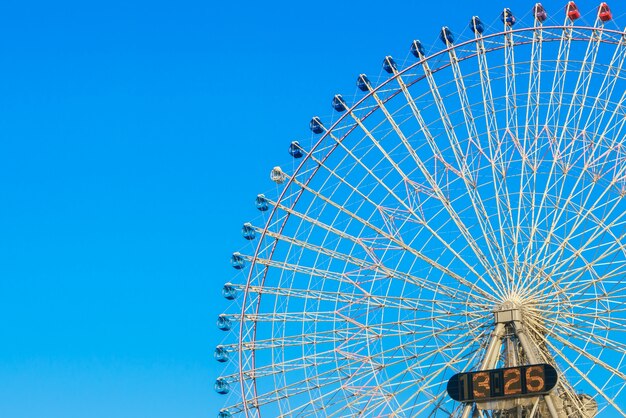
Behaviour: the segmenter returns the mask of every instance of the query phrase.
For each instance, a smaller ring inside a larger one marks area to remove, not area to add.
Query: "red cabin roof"
[[[606,22],[612,20],[612,14],[609,7],[606,2],[602,2],[599,7],[598,12],[598,17],[602,22]]]
[[[574,1],[571,1],[567,3],[566,9],[567,17],[572,21],[577,19],[581,16],[577,6],[576,5]]]

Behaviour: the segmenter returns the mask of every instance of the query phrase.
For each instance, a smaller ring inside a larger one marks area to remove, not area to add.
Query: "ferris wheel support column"
[[[527,337],[524,329],[520,321],[513,321],[514,330],[517,337],[521,345],[524,352],[531,364],[538,364],[539,362],[531,345]],[[552,418],[558,418],[565,417],[565,415],[560,415],[557,410],[554,401],[553,394],[548,394],[543,396],[549,411]]]
[[[504,331],[505,327],[505,323],[501,322],[498,322],[492,333],[490,342],[486,350],[485,355],[480,370],[487,370],[493,368],[498,358],[498,354],[502,343],[502,338]],[[462,418],[469,418],[472,410],[472,404],[466,404],[463,410]]]

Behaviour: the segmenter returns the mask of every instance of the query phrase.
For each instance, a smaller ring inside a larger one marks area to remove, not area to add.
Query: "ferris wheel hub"
[[[520,295],[511,294],[501,303],[497,305],[493,312],[495,317],[495,322],[496,324],[500,323],[505,324],[515,321],[522,321],[522,319],[526,310],[534,304],[532,302],[519,296]]]

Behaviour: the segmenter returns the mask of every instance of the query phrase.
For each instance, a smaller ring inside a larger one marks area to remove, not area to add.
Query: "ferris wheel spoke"
[[[594,222],[595,226],[579,233],[578,235],[582,236],[591,232],[591,236],[582,247],[581,251],[593,242],[600,235],[605,233],[616,226],[619,226],[622,221],[623,213],[619,213],[610,223],[606,222],[618,207],[622,199],[622,196],[616,196],[609,200],[604,199],[610,191],[609,187],[604,189],[593,203],[589,204],[588,198],[592,193],[593,184],[586,192],[583,190],[579,194],[587,194],[587,198],[580,208],[575,208],[577,215],[568,235],[564,238],[563,242],[568,242],[578,232],[580,227],[590,221]],[[556,252],[551,255],[548,262],[554,258],[561,255],[562,252]],[[603,211],[603,219],[598,219],[595,214]],[[626,166],[621,170],[626,172]]]
[[[354,318],[337,311],[317,312],[302,311],[284,313],[280,312],[249,314],[243,315],[244,319],[258,323],[278,323],[282,326],[292,323],[302,324],[309,323],[321,323],[346,324],[340,328],[336,328],[332,333],[326,333],[329,337],[325,338],[323,333],[319,334],[321,342],[333,341],[333,335],[338,334],[343,338],[348,335],[355,339],[379,339],[385,337],[409,335],[418,336],[423,334],[425,337],[415,337],[414,341],[421,342],[433,337],[437,338],[442,335],[461,329],[473,323],[480,323],[484,318],[474,318],[462,323],[448,319],[450,315],[446,313],[435,315],[433,319],[423,320],[424,324],[417,321],[409,323],[402,319],[378,323],[374,326],[364,322],[360,322],[358,317]],[[278,341],[292,345],[296,343],[298,337],[285,336]],[[447,322],[453,324],[446,327],[441,326]],[[239,320],[239,315],[231,315],[234,319]],[[250,349],[256,349],[256,345],[250,345]],[[316,339],[305,339],[305,343]]]
[[[295,288],[286,289],[268,286],[250,286],[246,289],[250,294],[254,293],[324,301],[339,301],[349,306],[356,305],[372,306],[372,309],[380,308],[395,309],[400,309],[412,312],[427,312],[432,315],[436,313],[441,314],[443,319],[465,314],[465,310],[458,310],[468,308],[489,310],[490,305],[483,302],[477,302],[469,299],[461,300],[448,299],[442,300],[435,300],[435,294],[428,297],[396,297],[389,295],[372,294],[365,291],[361,294],[348,294],[344,292],[334,292]],[[333,276],[329,274],[321,274],[317,276],[327,280],[332,280]],[[438,318],[436,316],[429,316],[429,320]],[[437,286],[436,291],[441,291],[440,287],[446,286]]]
[[[421,393],[429,394],[423,402],[416,402],[419,397],[413,394],[409,394],[408,398],[395,412],[399,413],[411,411],[414,416],[419,416],[423,413],[429,410],[440,411],[449,415],[452,416],[452,412],[447,408],[444,407],[446,402],[446,390],[434,392],[431,390],[440,386],[439,382],[425,387]],[[411,385],[407,385],[409,390],[414,386],[421,385],[420,382],[416,382]],[[403,392],[408,390],[403,390]]]
[[[385,381],[378,383],[378,387],[387,387],[393,385],[393,382],[399,379],[405,383],[405,388],[407,389],[416,384],[420,384],[420,393],[428,391],[426,390],[430,387],[426,382],[431,381],[439,374],[441,369],[456,364],[456,361],[447,361],[440,364],[430,363],[426,365],[427,368],[434,371],[426,375],[421,375],[420,379],[414,381],[413,385],[408,386],[403,378],[407,374],[409,370],[415,370],[416,366],[413,366],[409,369],[400,370],[396,375],[390,377]],[[419,358],[422,361],[432,358],[430,354],[426,359],[421,356]],[[387,368],[397,364],[393,364],[384,367]],[[417,360],[418,357],[412,357],[413,360]],[[393,393],[399,393],[396,389]],[[396,408],[395,413],[400,411]],[[452,347],[449,342],[448,347]],[[474,351],[474,356],[477,354]],[[406,389],[402,389],[403,392]],[[406,361],[407,359],[402,360]],[[400,364],[401,362],[396,363]],[[437,386],[438,384],[433,385]]]
[[[569,340],[561,337],[555,333],[550,333],[550,337],[551,337],[568,348],[575,352],[579,355],[586,358],[594,364],[600,366],[613,375],[623,380],[626,380],[626,374],[608,364],[597,357],[592,355],[588,351],[581,348],[574,344]],[[562,358],[566,358],[561,350],[556,350]],[[554,345],[548,341],[547,344],[555,349]],[[585,373],[584,378],[588,379],[587,373]],[[596,389],[600,392],[603,390],[598,388]],[[573,367],[575,371],[577,369]],[[570,366],[574,363],[572,362]]]
[[[616,86],[626,58],[626,38],[620,37],[606,71],[601,85],[590,109],[582,129],[583,132],[597,132],[597,127],[602,126],[604,117],[608,112],[608,106]]]
[[[364,410],[373,411],[377,411],[381,408],[389,410],[392,409],[389,404],[393,397],[375,384],[368,384],[368,382],[360,382],[350,383],[349,379],[353,377],[373,379],[371,370],[364,370],[359,373],[347,375],[342,381],[336,382],[339,386],[337,390],[333,391],[320,392],[318,396],[303,404],[295,409],[288,411],[292,414],[296,412],[298,416],[305,416],[310,415],[317,416],[319,412],[324,411],[326,416],[343,416],[347,413],[354,414]],[[350,393],[349,398],[342,400],[336,399],[339,393]],[[319,406],[306,415],[301,412],[316,404]],[[334,408],[337,404],[338,408]]]
[[[484,203],[477,189],[477,173],[472,173],[470,164],[473,162],[468,160],[457,137],[455,128],[451,121],[432,71],[427,61],[421,61],[421,65],[430,88],[430,92],[435,102],[439,117],[448,138],[458,167],[463,175],[463,182],[466,192],[470,198],[471,203],[488,247],[495,262],[497,259],[493,250],[489,236],[489,220],[487,216]],[[482,265],[484,265],[487,259],[475,242],[469,237],[468,242],[472,247]],[[468,150],[473,143],[478,155],[484,154],[478,137],[472,138],[471,135],[468,139]],[[484,266],[487,273],[491,276],[493,281],[501,288],[506,286],[506,283],[499,278],[498,275],[490,274],[491,270],[488,266]],[[463,95],[464,87],[457,86],[457,93]],[[505,276],[510,277],[506,271],[507,267],[505,262],[502,267],[505,271]],[[502,251],[506,248],[503,244],[500,248],[500,252],[503,256]],[[455,62],[452,66],[458,69],[458,65]],[[468,118],[467,110],[465,110],[464,117]],[[501,236],[501,243],[503,243],[503,237]],[[475,127],[472,117],[472,124]],[[455,76],[455,81],[459,78]],[[500,267],[496,266],[499,271]],[[502,231],[502,227],[498,230]]]
[[[581,190],[576,187],[586,174],[583,170],[580,174],[575,185],[571,189],[569,195],[562,206],[559,206],[558,199],[552,212],[555,219],[550,223],[552,226],[548,233],[548,238],[539,252],[540,254],[544,253],[552,242],[552,238],[555,234],[556,228],[562,226],[561,219],[570,207],[573,209],[572,202],[575,197],[581,196],[585,196],[585,199],[581,206],[585,211],[579,210],[569,233],[564,240],[566,243],[577,232],[579,227],[588,221],[605,206],[610,206],[609,213],[605,212],[602,219],[597,222],[594,228],[594,233],[598,230],[605,228],[605,219],[608,219],[617,206],[622,196],[617,196],[611,200],[604,200],[612,189],[606,187],[596,198],[595,202],[589,204],[589,201],[594,194],[593,191],[597,183],[593,181]],[[560,251],[554,252],[547,257],[546,264],[548,264],[552,259],[556,258],[562,254],[563,246]]]
[[[580,341],[584,344],[592,344],[596,349],[603,350],[607,349],[612,351],[613,353],[621,355],[623,359],[626,354],[626,344],[624,344],[598,334],[589,335],[589,332],[584,331],[588,324],[589,320],[595,320],[595,318],[590,318],[587,320],[583,320],[573,315],[570,319],[577,323],[566,326],[554,320],[550,320],[551,327],[543,326],[537,323],[536,327],[541,328],[546,335],[565,335],[572,344],[575,341]]]
[[[541,90],[540,92],[542,67],[543,35],[543,27],[542,23],[535,19],[533,34],[532,47],[529,67],[528,86],[526,98],[526,113],[524,131],[524,141],[529,142],[528,153],[529,156],[528,163],[531,170],[535,167],[537,156],[538,147],[536,145],[536,140],[539,134],[540,125],[539,120],[540,116]]]
[[[546,265],[550,265],[553,259],[558,259],[563,253],[570,240],[582,225],[586,225],[587,221],[592,220],[596,213],[604,206],[609,206],[609,211],[604,213],[604,219],[607,219],[618,206],[621,197],[617,196],[611,201],[603,201],[605,196],[610,191],[606,187],[599,195],[594,203],[589,205],[588,200],[592,193],[588,190],[586,199],[582,206],[586,210],[577,209],[578,214],[568,234],[559,246],[558,250],[546,255],[546,259],[540,260],[539,255],[533,264],[534,267],[540,264]],[[595,220],[595,227],[582,232],[585,234],[592,234],[581,247],[573,251],[571,256],[554,265],[553,272],[557,268],[569,262],[575,261],[580,255],[596,239],[607,230],[618,222],[623,215],[623,212],[607,226],[605,220]],[[552,237],[555,236],[555,226],[548,232],[548,236],[542,248],[547,248],[548,243],[552,242]],[[563,209],[561,214],[567,211]],[[592,189],[594,184],[589,187]],[[615,202],[610,206],[612,202]]]
[[[560,128],[560,135],[556,141],[555,146],[556,152],[548,179],[548,185],[553,176],[557,165],[559,165],[566,176],[571,169],[572,163],[571,158],[574,152],[567,153],[568,144],[576,144],[574,140],[567,141],[565,137],[572,129],[575,134],[579,125],[582,115],[579,113],[580,109],[585,109],[584,105],[593,73],[601,38],[601,33],[594,29],[590,38],[589,43],[578,74],[577,80],[566,114],[564,123]],[[559,225],[558,220],[564,211],[554,211],[553,221],[551,222],[552,228],[548,236],[548,240],[541,249],[546,249],[555,227]],[[566,189],[566,182],[562,180],[560,190],[557,195],[556,207],[559,203],[564,196]],[[570,191],[574,190],[583,177],[582,173],[578,178],[574,187],[569,187]],[[567,206],[571,197],[570,193],[570,198],[566,199],[564,206]],[[557,155],[564,155],[564,163]],[[562,145],[565,141],[565,149],[562,149]]]
[[[345,304],[354,305],[376,306],[391,309],[400,309],[415,312],[429,312],[427,313],[439,312],[447,318],[453,316],[454,309],[470,307],[474,309],[483,309],[488,312],[489,305],[484,303],[462,300],[464,301],[436,301],[432,298],[420,298],[396,297],[388,295],[379,295],[366,293],[362,294],[348,294],[344,291],[323,291],[310,289],[292,288],[286,289],[281,287],[263,286],[250,286],[246,290],[251,293],[302,299],[332,302],[338,301]],[[325,279],[332,280],[330,276],[319,276]],[[424,304],[433,304],[430,308],[424,306]],[[440,307],[435,309],[435,304]]]
[[[499,238],[502,251],[508,246],[505,233],[504,234],[506,223],[508,218],[512,219],[511,209],[512,209],[510,194],[508,190],[507,175],[508,168],[507,167],[508,162],[504,158],[507,150],[503,151],[504,140],[505,136],[499,134],[495,103],[492,90],[492,81],[490,77],[488,61],[486,55],[486,50],[482,34],[476,32],[476,46],[479,71],[481,82],[481,87],[485,117],[487,139],[489,154],[489,159],[492,175],[492,181],[494,193],[494,200],[496,204],[497,223],[500,231]],[[508,276],[511,281],[511,275],[507,272]],[[503,260],[507,259],[503,253]],[[504,262],[505,266],[508,264]]]
[[[473,290],[478,294],[488,299],[492,299],[493,295],[478,287],[466,279],[421,253],[415,249],[392,237],[383,231],[376,227],[372,226],[374,230],[380,233],[386,239],[398,245],[398,247],[412,254],[417,258],[425,262],[442,273]],[[355,243],[359,243],[358,239],[347,234],[329,225],[324,224],[316,219],[300,213],[288,207],[268,199],[269,203],[286,212],[314,225],[333,233],[343,238],[348,238]],[[455,252],[452,253],[462,261],[463,259]],[[415,283],[420,285],[420,282]]]
[[[612,285],[613,290],[606,290],[603,285],[600,292],[597,290],[587,293],[592,286],[596,286],[600,278],[590,282],[592,283],[584,282],[572,287],[571,292],[576,292],[579,296],[576,300],[567,302],[573,308],[577,308],[575,307],[590,309],[589,304],[601,304],[605,307],[606,311],[601,311],[607,313],[608,315],[622,313],[624,309],[619,309],[624,303],[619,301],[620,296],[624,293],[622,286],[622,279],[623,273],[620,273],[620,278],[618,281],[606,283]],[[608,318],[595,318],[599,321],[603,321],[609,319]]]
[[[551,127],[559,126],[559,119],[560,111],[565,85],[565,79],[568,73],[567,71],[571,46],[573,21],[566,16],[560,40],[553,80],[550,93],[545,119],[544,129],[548,137],[552,140],[554,134],[550,131]],[[530,250],[529,246],[534,242],[534,236],[538,228],[539,216],[531,226],[531,235],[527,245],[526,255],[530,255]],[[550,180],[554,174],[556,157],[550,167],[548,178],[544,188],[548,189],[550,186]],[[547,197],[546,193],[543,193],[537,211],[538,214],[542,213],[544,209],[545,201]]]
[[[545,284],[545,280],[550,280],[550,288],[555,290],[549,295],[557,296],[577,288],[578,284],[588,282],[581,279],[586,275],[590,274],[596,278],[589,282],[595,285],[602,281],[610,279],[615,276],[609,272],[600,274],[596,272],[596,268],[603,268],[603,259],[615,254],[621,247],[614,249],[609,245],[605,245],[607,248],[603,254],[598,254],[601,247],[595,247],[596,253],[588,256],[593,258],[589,261],[583,253],[585,248],[573,247],[570,243],[564,242],[559,244],[572,252],[572,256],[560,261],[552,267],[548,272],[544,267],[540,270],[545,274],[539,275],[532,280],[529,280],[525,288],[525,292],[536,292]],[[574,262],[583,263],[583,265],[577,268],[572,267]]]
[[[578,73],[578,77],[570,103],[567,110],[566,119],[561,132],[559,143],[562,143],[568,133],[568,128],[571,124],[574,132],[579,129],[579,124],[582,119],[582,110],[588,110],[585,106],[585,99],[587,98],[590,86],[603,33],[601,30],[594,29],[591,34],[585,55],[581,64],[581,68]],[[599,20],[596,20],[596,29],[598,24]]]
[[[288,391],[292,390],[296,393],[302,393],[305,389],[301,386],[305,383],[308,384],[310,383],[318,389],[325,387],[334,385],[338,383],[343,385],[341,375],[336,379],[326,378],[346,370],[351,370],[354,368],[345,364],[342,364],[331,370],[329,370],[318,376],[315,382],[311,378],[286,387],[280,390],[269,391],[263,394],[259,395],[259,399],[263,399],[270,402],[283,391]],[[343,380],[348,379],[353,382],[358,383],[359,378],[367,378],[371,379],[371,375],[370,370],[361,368],[362,361],[359,361],[359,366],[356,371],[352,371],[343,377]],[[391,368],[406,361],[406,358],[402,358],[385,364],[375,365],[377,367]],[[288,370],[282,368],[275,370],[267,369],[270,374],[282,373]],[[307,361],[307,364],[303,364],[301,368],[308,367],[315,362],[309,357],[303,359]],[[379,383],[374,389],[382,387]],[[448,347],[453,347],[452,343],[448,343]],[[230,379],[236,379],[233,375]],[[397,350],[395,348],[388,350]],[[269,374],[265,374],[267,377]]]
[[[417,397],[426,391],[430,384],[445,371],[447,371],[447,367],[435,367],[433,371],[428,375],[424,376],[420,379],[411,385],[405,385],[402,391],[406,391],[419,383],[419,387],[410,396],[406,401],[405,404],[409,402],[412,399]],[[475,350],[475,344],[479,341],[485,341],[485,335],[489,335],[485,330],[483,332],[477,335],[469,342],[463,341],[461,346],[456,354],[450,357],[445,364],[452,365],[461,360],[466,354],[467,350],[470,350],[471,357],[474,358],[477,354],[478,350]],[[455,343],[460,344],[464,336],[460,336],[443,347],[434,354],[437,354],[445,349],[453,348]],[[402,376],[405,372],[400,373]],[[426,356],[428,359],[430,356]]]
[[[427,226],[427,222],[423,217],[416,213],[401,199],[394,193],[377,177],[353,154],[348,150],[346,148],[346,152],[351,155],[353,159],[367,170],[370,175],[390,193],[402,205],[407,209],[407,212],[411,214],[414,221],[426,226]],[[370,198],[358,190],[358,188],[352,185],[344,178],[336,174],[336,172],[329,167],[325,166],[321,161],[317,160],[313,157],[314,161],[315,161],[326,169],[343,184],[349,187],[353,192],[360,196],[366,201],[370,202],[374,206],[380,208],[379,204],[372,202]],[[449,247],[449,243],[443,240],[429,227],[425,228],[430,232],[434,234],[437,239],[445,245]],[[462,263],[473,271],[473,267],[469,266],[462,258],[459,258]],[[457,226],[462,225],[457,214],[455,217]],[[408,185],[413,183],[407,178],[403,179]],[[339,139],[335,138],[335,139],[339,145],[343,146]],[[446,206],[450,206],[448,203]]]
[[[546,340],[547,345],[574,371],[590,386],[606,401],[622,416],[626,416],[626,415],[611,397],[610,397],[589,378],[587,374],[578,367],[557,347],[548,340]]]
[[[610,158],[621,148],[622,138],[622,132],[624,125],[624,111],[623,107],[626,100],[626,92],[623,92],[618,100],[613,106],[613,110],[609,112],[610,96],[615,86],[614,82],[619,78],[616,74],[612,79],[613,83],[610,82],[606,83],[609,87],[601,91],[608,92],[598,116],[592,120],[588,120],[583,128],[583,132],[592,132],[591,139],[593,142],[586,164],[593,173],[599,173],[607,163],[616,162],[620,162]],[[593,133],[599,130],[593,129],[594,125],[603,126],[602,131],[595,136],[599,139],[595,140]],[[624,52],[620,58],[619,67],[620,72],[626,53],[626,48],[622,47]],[[609,145],[605,146],[603,153],[600,147],[604,144],[607,137],[612,139]],[[618,164],[616,168],[621,170],[623,163]],[[600,101],[598,98],[594,103],[595,108]],[[605,115],[609,115],[608,121],[604,122]],[[597,157],[596,152],[600,152]],[[622,39],[621,44],[625,41]]]
[[[510,136],[514,146],[521,158],[520,167],[518,200],[517,209],[517,217],[514,221],[514,215],[511,211],[511,226],[513,229],[513,239],[510,246],[509,251],[511,255],[513,270],[516,277],[520,275],[520,245],[521,219],[524,196],[524,183],[527,177],[528,161],[528,146],[525,137],[520,138],[519,131],[517,94],[515,61],[514,48],[515,43],[512,31],[512,26],[504,22],[504,55],[505,77],[505,117],[506,121],[504,137]]]
[[[622,137],[621,132],[624,126],[624,112],[619,110],[626,99],[626,92],[624,92],[620,98],[618,104],[612,113],[610,111],[610,117],[606,124],[603,132],[599,135],[599,139],[592,143],[591,150],[588,154],[588,159],[579,178],[579,182],[582,178],[582,174],[588,173],[590,169],[597,172],[608,163],[615,163],[616,161],[611,159],[611,150],[614,150],[621,141]],[[610,144],[606,147],[606,151],[602,153],[597,157],[593,157],[603,144],[603,140],[608,136],[610,131],[615,131]],[[619,164],[615,167],[616,171],[613,180],[609,183],[613,184],[617,178],[623,176],[624,170],[624,164]],[[597,181],[592,181],[592,187],[596,185]],[[620,118],[617,123],[613,122],[616,118]],[[593,194],[589,193],[589,197]]]
[[[506,168],[505,163],[502,158],[504,154],[501,152],[502,141],[498,134],[498,120],[496,116],[496,106],[494,101],[489,72],[489,65],[487,59],[485,45],[483,39],[482,34],[476,32],[476,52],[481,84],[480,82],[483,101],[483,108],[485,115],[486,132],[489,155],[488,159],[491,167],[492,179],[496,205],[497,224],[502,231],[504,224],[503,213],[511,207],[506,199],[503,204],[501,193],[508,197],[507,183],[505,179]],[[504,252],[504,236],[500,233],[500,247]],[[506,259],[503,253],[502,259]]]
[[[604,330],[609,331],[622,332],[622,328],[626,326],[626,318],[622,317],[616,318],[614,315],[626,312],[626,309],[618,309],[606,307],[602,309],[598,309],[597,312],[592,311],[591,313],[576,312],[575,319],[580,321],[580,323],[576,325],[582,329],[594,328],[595,326],[588,323],[592,321],[597,321],[601,325],[597,325]],[[599,298],[586,301],[586,303],[597,302],[603,301]],[[581,306],[581,304],[577,304],[577,308]]]
[[[256,339],[252,342],[243,342],[241,349],[245,351],[270,350],[282,347],[309,346],[323,346],[341,341],[359,344],[363,341],[371,341],[372,336],[363,333],[364,326],[346,322],[346,325],[340,328],[325,331],[319,330],[314,334],[297,334],[261,339]],[[462,330],[464,325],[458,324],[446,328],[430,326],[426,329],[423,325],[420,330],[400,328],[400,322],[377,324],[377,328],[393,326],[393,328],[384,329],[384,338],[390,338],[412,336],[411,344],[425,343],[430,339],[439,335]],[[238,344],[221,345],[225,350],[232,352],[238,349]],[[404,343],[396,346],[386,351],[388,353],[402,349],[410,343]],[[475,319],[469,322],[480,324],[479,320]],[[377,335],[382,335],[381,331]]]
[[[431,291],[440,291],[450,297],[453,297],[459,291],[442,283],[435,283],[419,277],[405,273],[399,270],[388,267],[379,259],[374,262],[369,262],[354,256],[334,251],[326,247],[311,244],[286,235],[266,231],[266,236],[303,248],[305,248],[313,252],[326,255],[336,260],[348,263],[356,267],[356,270],[345,270],[341,273],[338,273],[327,276],[316,274],[316,276],[325,278],[330,277],[335,278],[340,277],[339,282],[345,282],[361,290],[364,295],[370,295],[362,286],[363,283],[356,282],[351,276],[367,276],[368,273],[373,275],[371,279],[367,280],[361,279],[361,282],[399,278],[400,279]],[[357,238],[342,233],[342,238],[365,247],[364,243]],[[291,265],[285,270],[298,271],[297,265]],[[282,268],[279,264],[266,262],[275,267]],[[383,273],[380,277],[376,277],[377,272]],[[306,270],[307,275],[310,270]],[[259,292],[263,288],[258,288]],[[255,291],[253,288],[249,291]]]
[[[570,261],[569,266],[562,267],[560,271],[567,271],[560,278],[554,281],[554,285],[563,288],[553,295],[558,295],[570,291],[577,291],[586,289],[591,285],[596,285],[605,282],[618,276],[624,273],[621,271],[624,267],[623,263],[618,263],[617,267],[613,270],[605,273],[599,274],[595,271],[595,267],[606,267],[614,262],[608,259],[624,252],[624,246],[621,242],[622,235],[618,241],[612,244],[601,254],[597,254],[592,260],[588,261],[579,255],[570,257]],[[573,261],[584,260],[585,265],[575,269],[570,266],[575,262]],[[588,281],[581,279],[590,272],[593,278]],[[547,274],[551,277],[554,273],[552,272]],[[563,262],[564,266],[567,263]]]
[[[446,405],[450,402],[446,398],[446,392],[440,392],[437,394],[433,395],[433,397],[422,402],[413,405],[409,405],[403,408],[396,411],[398,414],[405,413],[412,413],[414,409],[419,408],[413,415],[418,416],[423,413],[429,410],[439,411],[449,416],[453,416],[454,411],[449,408],[454,405]]]
[[[406,137],[404,133],[375,90],[367,83],[366,85],[374,99],[416,164],[438,200],[442,202],[443,206],[474,251],[479,251],[474,239],[459,215],[444,194],[437,181],[435,173],[431,174]],[[461,172],[448,163],[423,118],[411,94],[397,69],[391,66],[394,76],[405,96],[413,114],[435,158],[444,164],[446,169],[454,173],[466,183],[471,183],[471,173]],[[474,185],[467,188],[472,194],[472,201],[492,260],[498,259],[494,253],[494,247],[489,235],[485,233],[486,222],[488,222],[484,208],[477,210],[474,202],[483,202],[475,198]],[[493,280],[497,281],[498,276],[492,276]],[[407,185],[413,183],[407,178]],[[356,119],[353,113],[350,114]],[[479,257],[483,254],[479,252]],[[357,123],[361,124],[357,119]]]
[[[478,257],[480,263],[488,274],[490,274],[488,260],[458,215],[451,206],[449,199],[444,196],[432,177],[428,172],[421,161],[416,160],[420,162],[420,168],[439,199],[445,208],[473,251]],[[350,114],[364,133],[376,146],[393,167],[395,171],[399,173],[405,184],[409,184],[410,180],[393,159],[389,155],[379,142],[373,135],[363,124],[363,123],[354,113],[350,112]],[[441,238],[437,232],[424,220],[421,224],[450,251],[462,262],[475,273],[486,286],[495,292],[495,289],[468,264],[451,248],[449,243]],[[419,215],[415,213],[414,209],[381,182],[379,181],[415,219],[420,219]],[[491,276],[495,286],[501,290],[501,284],[495,277]],[[335,141],[340,141],[336,137]],[[316,192],[309,189],[312,193]],[[404,141],[406,146],[406,137]],[[306,187],[298,183],[294,180],[299,185]],[[401,138],[405,137],[401,134]],[[370,172],[374,178],[374,174]],[[327,200],[322,197],[322,200]]]
[[[523,141],[525,145],[525,157],[523,162],[529,167],[523,169],[528,173],[525,179],[522,175],[518,203],[518,216],[516,233],[518,238],[522,228],[522,222],[526,222],[526,217],[531,216],[528,221],[532,226],[535,222],[534,218],[536,214],[534,210],[529,211],[521,221],[520,217],[522,210],[522,203],[527,191],[530,195],[530,208],[536,207],[537,189],[537,175],[539,164],[539,137],[540,121],[541,86],[543,39],[543,24],[535,18],[528,80],[528,89],[526,97],[526,111]],[[531,235],[525,247],[521,241],[516,247],[522,246],[521,251],[516,253],[516,260],[524,260],[528,259],[528,253],[532,252],[534,243]],[[518,274],[522,276],[520,267]]]
[[[595,253],[591,261],[586,261],[584,266],[577,269],[572,268],[573,263],[579,259],[583,259],[581,255],[592,243],[606,233],[610,228],[614,227],[619,218],[604,228],[606,230],[592,230],[593,234],[583,245],[577,248],[571,248],[572,255],[560,261],[552,270],[548,275],[552,276],[557,269],[567,272],[559,279],[555,281],[554,285],[559,286],[563,283],[567,284],[558,294],[574,289],[581,279],[587,272],[593,272],[594,266],[602,266],[601,262],[607,262],[608,258],[625,251],[624,245],[622,241],[626,234],[616,237],[614,241],[607,245],[603,245],[607,248],[601,253]],[[601,275],[595,274],[597,278],[590,284],[597,284],[599,281],[614,277],[614,274],[609,273]],[[622,268],[622,264],[618,264],[617,270]],[[619,217],[623,217],[624,213],[620,213]],[[599,250],[601,246],[594,247]],[[619,225],[624,225],[621,221]]]
[[[575,320],[579,321],[578,326],[585,327],[590,323],[585,321],[596,321],[592,324],[603,323],[618,323],[623,320],[612,316],[624,312],[620,309],[617,309],[616,305],[609,302],[609,298],[616,297],[622,297],[623,292],[618,289],[611,292],[604,291],[601,293],[596,290],[586,293],[586,289],[593,287],[586,283],[581,285],[585,290],[579,289],[574,289],[569,291],[575,291],[580,293],[580,298],[574,301],[560,302],[565,304],[563,312],[552,309],[548,312],[553,312],[571,320]],[[538,298],[538,301],[544,303],[551,303],[555,295],[547,295]],[[580,310],[586,310],[592,313],[586,314]],[[544,311],[540,311],[535,313],[540,316],[542,312],[547,313]],[[608,326],[598,327],[604,329],[609,330]],[[576,313],[571,313],[570,310],[576,310]],[[602,314],[606,314],[606,318],[602,318]],[[596,325],[590,326],[595,329]]]
[[[399,408],[397,412],[410,411],[414,411],[416,407],[422,407],[413,413],[416,417],[428,409],[434,407],[435,410],[440,410],[452,416],[452,413],[441,405],[445,402],[446,392],[442,387],[442,383],[436,380],[439,374],[436,369],[431,375],[423,377],[409,384],[405,384],[399,393],[409,392],[416,387],[419,387],[416,392],[409,393],[405,402]],[[456,361],[450,361],[445,365],[453,365],[467,362],[471,363],[475,361],[478,353],[474,351],[468,360],[464,358]],[[422,394],[426,394],[426,400],[420,403],[416,402]],[[426,381],[429,383],[424,383]]]
[[[376,226],[319,193],[311,189],[307,186],[294,178],[294,183],[313,194],[325,203],[334,207],[356,221],[365,226],[390,242],[396,245],[403,250],[411,254],[466,286],[487,298],[491,298],[493,294],[498,293],[486,279],[475,270],[474,267],[467,263],[461,255],[451,247],[449,243],[441,238],[434,230],[428,229],[446,248],[446,249],[467,267],[477,278],[481,282],[492,292],[491,296],[488,291],[478,287],[474,284],[465,279],[441,265],[421,252],[408,245],[400,238],[393,236]],[[298,213],[285,207],[280,208],[312,223],[317,223],[317,221],[303,214]],[[332,226],[328,228],[334,229]]]
[[[505,251],[506,247],[504,239],[504,234],[500,234],[500,245],[496,242],[492,242],[498,235],[492,226],[487,214],[487,210],[477,187],[478,170],[475,175],[471,175],[471,181],[467,186],[467,191],[471,198],[475,213],[480,224],[483,235],[497,272],[496,276],[502,276],[506,278],[508,284],[512,279],[511,272],[508,271],[508,265]],[[454,48],[449,48],[448,52],[456,86],[468,135],[467,146],[464,155],[469,157],[468,167],[474,166],[480,168],[480,162],[481,156],[487,157],[484,148],[481,144],[470,100],[468,96],[463,74],[459,65],[459,60]],[[508,189],[504,187],[505,207],[510,208]],[[488,68],[485,55],[481,53],[479,45],[477,54],[484,59],[483,65],[485,70]],[[491,157],[493,157],[492,140],[489,137],[487,148]],[[499,185],[494,182],[497,205],[500,205],[500,197],[497,190]],[[497,229],[502,231],[503,223],[501,217],[498,217]],[[488,158],[495,179],[496,168],[490,158]],[[483,86],[483,95],[487,89],[491,96],[491,86]],[[485,83],[490,83],[487,73]],[[506,186],[506,181],[498,184]],[[499,271],[502,267],[504,274]],[[432,85],[436,84],[433,78]],[[494,125],[497,133],[497,124]]]

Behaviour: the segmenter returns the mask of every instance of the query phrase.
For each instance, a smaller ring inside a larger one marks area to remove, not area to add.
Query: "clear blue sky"
[[[496,22],[501,8],[493,2],[448,1],[442,10],[439,2],[336,2],[212,2],[208,1],[77,2],[7,1],[0,6],[0,330],[0,416],[21,418],[80,417],[213,417],[224,400],[211,389],[221,367],[212,358],[213,347],[224,337],[215,327],[215,319],[227,306],[218,291],[233,274],[228,264],[229,254],[245,245],[238,232],[242,223],[258,215],[252,203],[256,194],[273,188],[268,176],[271,166],[291,164],[286,148],[291,140],[309,141],[308,121],[315,113],[328,120],[331,116],[330,100],[335,92],[351,98],[357,74],[365,71],[374,82],[381,75],[380,63],[386,54],[392,54],[400,64],[408,57],[409,43],[416,38],[439,49],[438,30],[445,23],[457,33],[465,30],[471,15],[478,14],[487,24]],[[535,2],[516,0],[503,4],[526,16]],[[561,20],[565,1],[544,1],[544,6]],[[579,1],[590,22],[598,2]]]

